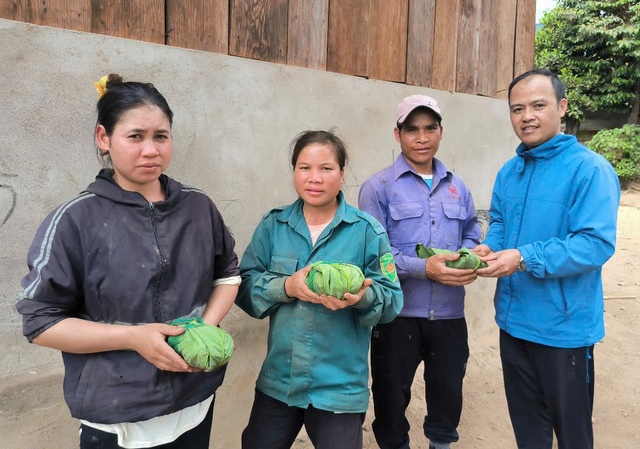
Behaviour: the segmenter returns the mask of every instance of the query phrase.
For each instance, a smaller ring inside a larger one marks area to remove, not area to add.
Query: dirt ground
[[[604,275],[606,337],[594,350],[596,373],[596,395],[594,413],[596,449],[623,449],[640,447],[640,348],[640,221],[640,191],[631,189],[623,193],[619,215],[619,229],[616,255],[605,265]],[[0,449],[51,449],[75,447],[77,423],[71,419],[61,396],[61,369],[54,366],[48,374],[39,373],[41,382],[24,384],[21,378],[3,379],[0,389]],[[496,327],[492,331],[470,341],[471,353],[464,388],[464,407],[459,431],[461,438],[453,447],[457,449],[510,449],[515,447],[503,389],[498,347],[498,333]],[[412,449],[427,448],[427,443],[421,431],[421,424],[424,417],[424,391],[419,371],[413,390],[413,399],[407,413],[412,426],[411,433]],[[371,429],[372,412],[368,414],[365,424],[365,449],[377,448]],[[294,449],[309,449],[313,448],[303,434],[294,445]],[[234,423],[233,427],[242,428],[245,423]],[[220,448],[212,442],[211,448]]]

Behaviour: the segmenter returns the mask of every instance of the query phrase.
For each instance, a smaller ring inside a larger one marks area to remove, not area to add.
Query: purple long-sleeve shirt
[[[473,201],[471,194],[461,178],[447,169],[438,159],[433,159],[433,179],[431,189],[400,153],[394,164],[373,175],[362,184],[359,194],[359,208],[369,213],[379,220],[388,233],[404,297],[404,306],[399,316],[435,319],[453,319],[464,317],[464,287],[447,286],[426,278],[426,261],[417,257],[415,247],[418,242],[432,248],[457,250],[463,247],[472,248],[477,245],[481,234]]]

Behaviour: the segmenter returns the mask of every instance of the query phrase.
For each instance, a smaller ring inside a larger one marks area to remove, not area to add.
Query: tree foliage
[[[541,21],[542,27],[536,34],[536,66],[548,68],[557,73],[567,86],[567,97],[569,101],[567,116],[567,127],[569,132],[577,133],[577,126],[584,118],[585,112],[596,111],[623,112],[629,114],[628,124],[637,124],[640,100],[640,0],[558,0],[556,7],[545,14]]]
[[[625,125],[620,128],[599,131],[587,144],[588,147],[605,157],[613,166],[621,181],[631,181],[640,177],[640,126],[632,125]]]

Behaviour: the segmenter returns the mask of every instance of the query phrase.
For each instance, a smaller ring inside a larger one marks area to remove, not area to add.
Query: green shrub
[[[617,174],[621,181],[631,181],[640,178],[640,126],[632,125],[624,125],[624,127],[607,130],[601,130],[586,144],[589,148],[605,157],[613,166]]]

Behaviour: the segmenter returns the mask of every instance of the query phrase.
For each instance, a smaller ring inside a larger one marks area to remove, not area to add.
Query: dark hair
[[[540,68],[532,70],[523,73],[514,79],[510,84],[508,88],[508,97],[510,101],[511,92],[514,86],[522,80],[531,76],[537,75],[541,75],[550,78],[556,95],[557,101],[560,102],[565,97],[566,93],[566,89],[564,83],[560,80],[556,74],[545,68]]]
[[[348,160],[348,157],[346,147],[342,140],[333,133],[333,129],[326,131],[319,130],[315,131],[308,130],[297,135],[293,140],[291,144],[292,147],[291,160],[292,167],[295,168],[299,155],[304,148],[314,143],[331,145],[332,148],[340,169],[343,170]]]
[[[97,117],[96,126],[101,125],[104,127],[107,135],[111,136],[115,127],[124,113],[132,109],[142,106],[157,106],[166,115],[172,127],[173,121],[173,114],[165,98],[151,83],[131,82],[125,82],[118,74],[109,74],[106,86],[106,93],[100,97],[97,103]],[[111,164],[108,153],[98,149],[98,157],[102,164],[107,166]]]
[[[398,131],[402,131],[404,124],[411,115],[416,111],[420,110],[428,113],[434,117],[437,121],[439,126],[442,126],[442,119],[436,112],[431,109],[425,106],[418,106],[411,111],[404,120],[403,123],[396,122],[396,126],[398,130]]]

